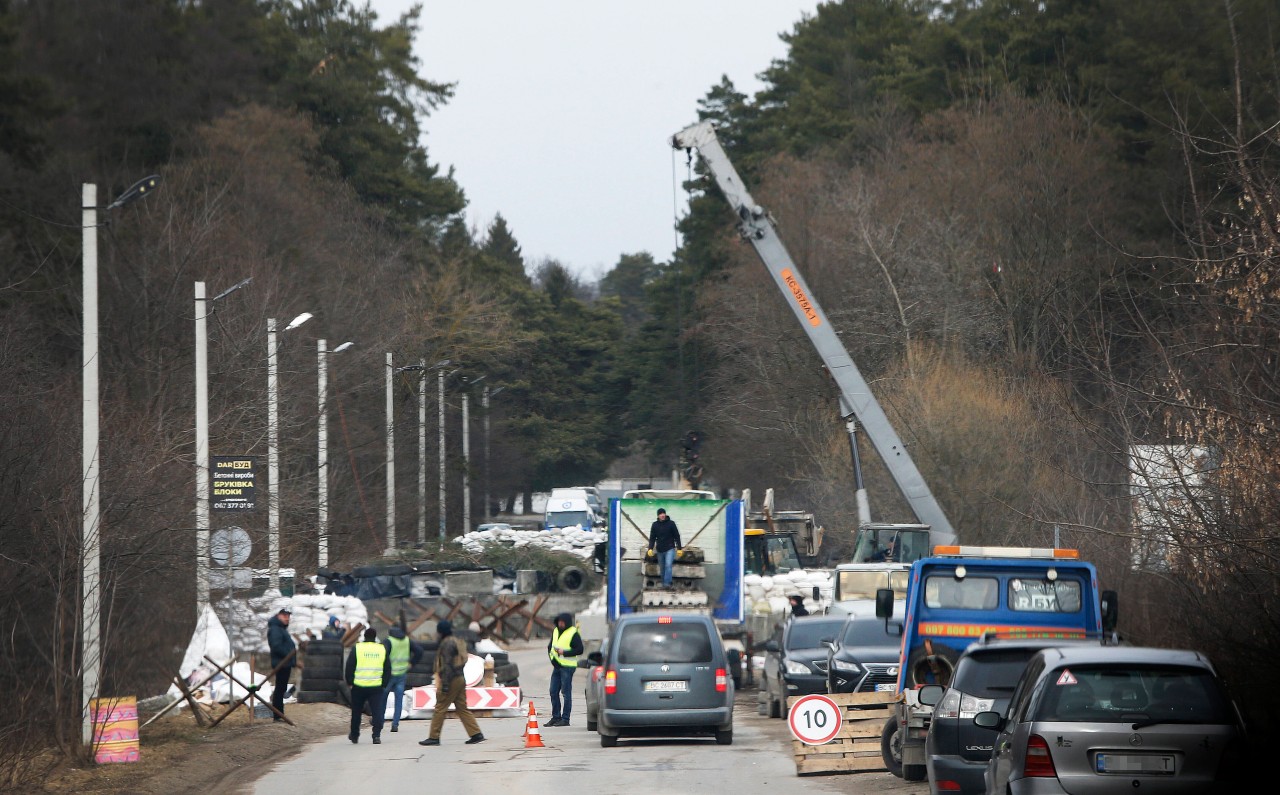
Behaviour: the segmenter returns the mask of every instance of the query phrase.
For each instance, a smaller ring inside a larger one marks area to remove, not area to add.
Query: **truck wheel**
[[[743,655],[738,649],[730,649],[726,651],[726,659],[731,677],[734,683],[735,690],[741,689],[741,685],[743,670]]]
[[[901,761],[902,755],[902,742],[897,717],[890,717],[886,722],[882,731],[881,742],[881,753],[886,769],[897,777],[902,778],[904,774]]]

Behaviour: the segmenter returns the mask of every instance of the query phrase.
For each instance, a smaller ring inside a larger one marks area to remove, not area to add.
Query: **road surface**
[[[927,795],[925,783],[906,783],[885,772],[797,777],[786,722],[756,715],[754,689],[738,693],[733,746],[717,746],[713,739],[622,739],[617,748],[601,748],[596,732],[586,732],[582,693],[586,671],[575,675],[573,726],[548,728],[550,667],[544,642],[511,647],[511,659],[520,665],[520,682],[534,701],[545,747],[526,749],[523,736],[526,718],[488,718],[479,720],[487,741],[476,745],[464,745],[465,735],[459,721],[446,721],[440,747],[422,747],[416,743],[427,736],[428,720],[402,721],[398,734],[385,727],[381,745],[371,745],[367,717],[360,744],[351,744],[344,735],[308,746],[298,756],[279,764],[241,792],[257,795],[350,795],[354,792],[447,792],[451,795],[540,795],[552,792],[588,792],[594,795],[705,795],[718,792],[749,793],[895,793]]]

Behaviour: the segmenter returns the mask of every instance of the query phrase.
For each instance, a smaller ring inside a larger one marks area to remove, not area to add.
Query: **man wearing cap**
[[[391,732],[397,732],[402,712],[408,672],[411,667],[419,662],[425,653],[422,646],[408,637],[402,612],[400,624],[390,627],[387,638],[383,641],[390,663],[390,676],[385,688],[387,697],[394,699]]]
[[[670,588],[672,584],[672,572],[677,549],[682,546],[678,529],[674,521],[669,519],[665,510],[660,507],[657,511],[657,520],[651,526],[649,538],[649,549],[651,553],[655,552],[660,564],[663,587]]]
[[[281,721],[284,710],[284,699],[294,664],[295,658],[290,656],[296,650],[296,645],[288,630],[292,611],[286,606],[278,611],[276,615],[269,619],[267,637],[270,654],[270,662],[273,669],[277,667],[272,695],[272,704],[279,714],[273,715],[273,721]],[[282,666],[281,664],[288,657],[288,662]]]
[[[453,706],[469,737],[465,744],[473,744],[484,742],[485,738],[466,702],[466,682],[463,670],[469,655],[465,641],[454,636],[451,622],[442,619],[437,625],[439,644],[433,667],[436,690],[436,702],[433,712],[429,737],[418,742],[423,746],[440,746],[440,736],[449,706]]]
[[[353,744],[358,743],[363,710],[366,703],[370,709],[373,744],[381,744],[380,736],[385,720],[385,686],[391,676],[391,659],[386,647],[377,641],[377,630],[371,627],[365,630],[363,641],[356,643],[347,659],[344,673],[351,692],[351,713],[349,739]]]

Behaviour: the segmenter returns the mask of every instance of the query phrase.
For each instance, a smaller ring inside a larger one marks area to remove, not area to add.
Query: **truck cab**
[[[986,632],[1056,634],[1064,638],[1099,637],[1115,628],[1116,602],[1114,592],[1098,592],[1098,577],[1093,565],[1080,559],[1078,551],[1070,549],[948,546],[935,548],[932,556],[916,560],[911,567],[905,600],[898,601],[893,589],[883,588],[876,593],[876,614],[887,623],[900,621],[903,640],[897,689],[900,699],[885,729],[885,766],[907,780],[922,780],[926,774],[924,744],[932,708],[917,699],[917,688],[925,684],[948,685],[960,652]]]
[[[869,523],[860,526],[857,532],[852,563],[867,563],[888,562],[910,564],[921,558],[928,556],[932,549],[931,526],[922,524]]]

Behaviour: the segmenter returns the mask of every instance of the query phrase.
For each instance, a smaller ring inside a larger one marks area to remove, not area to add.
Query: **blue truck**
[[[926,779],[925,738],[933,708],[917,699],[917,689],[926,684],[947,685],[961,651],[984,634],[1078,637],[1100,637],[1116,628],[1117,600],[1113,591],[1100,591],[1095,566],[1080,559],[1078,551],[1058,548],[940,546],[929,556],[913,562],[905,599],[896,599],[894,590],[886,588],[876,592],[876,616],[899,625],[902,636],[896,702],[882,732],[882,756],[889,771],[909,782]]]

